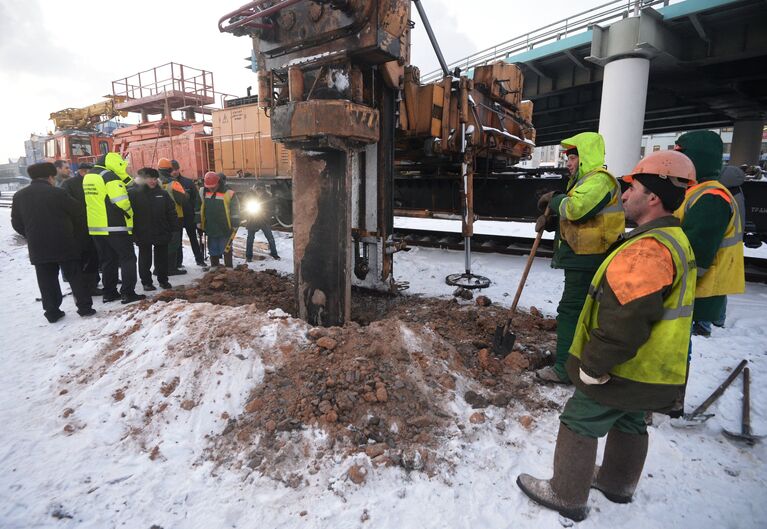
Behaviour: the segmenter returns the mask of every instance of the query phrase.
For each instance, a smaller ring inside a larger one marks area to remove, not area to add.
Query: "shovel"
[[[516,337],[515,333],[511,330],[512,319],[516,311],[517,306],[529,272],[538,247],[541,241],[544,229],[542,228],[537,234],[529,255],[516,292],[509,314],[507,322],[503,325],[498,325],[495,330],[492,348],[492,353],[497,356],[504,357],[511,352],[515,343]],[[545,214],[547,216],[551,213],[547,207]]]
[[[724,382],[712,392],[710,396],[692,412],[683,415],[683,421],[676,422],[672,421],[671,425],[680,428],[689,427],[699,425],[705,422],[715,414],[705,414],[706,409],[715,401],[719,398],[745,367],[748,361],[744,359],[738,365],[730,374]]]
[[[736,433],[723,429],[723,433],[731,439],[744,442],[750,446],[752,446],[758,441],[759,437],[752,435],[750,423],[750,370],[746,367],[743,371],[743,393],[742,416],[742,425],[740,433]]]

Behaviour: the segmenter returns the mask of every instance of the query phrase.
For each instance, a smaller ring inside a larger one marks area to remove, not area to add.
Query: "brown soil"
[[[391,296],[363,291],[353,292],[352,322],[343,327],[310,329],[308,340],[277,345],[282,359],[269,369],[238,417],[230,418],[221,435],[214,437],[209,457],[221,464],[245,465],[294,486],[302,485],[308,461],[310,474],[318,471],[326,454],[366,452],[374,465],[395,465],[429,472],[441,461],[437,449],[441,439],[450,433],[484,421],[484,415],[472,412],[458,418],[448,405],[454,399],[463,399],[475,409],[513,406],[519,421],[532,423],[531,415],[558,405],[540,397],[535,387],[523,373],[544,364],[545,351],[554,349],[556,323],[538,314],[517,313],[512,326],[517,335],[515,350],[505,358],[495,358],[489,351],[496,325],[505,321],[507,310],[491,305],[484,307],[471,302],[413,296]],[[155,300],[168,301],[175,298],[233,306],[252,304],[262,311],[277,308],[295,315],[292,278],[281,276],[275,271],[256,272],[243,267],[209,272],[195,286],[162,292]],[[315,426],[328,434],[319,444],[306,428]]]

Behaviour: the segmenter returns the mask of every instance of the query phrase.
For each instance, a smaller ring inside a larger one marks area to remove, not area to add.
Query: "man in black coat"
[[[127,190],[134,214],[133,238],[139,250],[138,263],[138,269],[140,278],[145,291],[157,290],[152,281],[152,253],[154,250],[154,266],[159,285],[163,288],[171,288],[168,278],[168,246],[173,232],[177,230],[178,220],[174,202],[168,194],[159,183],[159,172],[152,168],[146,167],[137,171],[141,182]]]
[[[94,165],[86,163],[80,163],[77,174],[63,181],[61,188],[68,192],[81,206],[82,216],[82,221],[75,226],[75,231],[82,251],[81,256],[81,268],[84,280],[91,295],[102,295],[103,291],[97,287],[99,280],[99,258],[95,243],[89,233],[86,217],[87,213],[83,188],[83,177]]]
[[[45,162],[32,165],[26,169],[32,181],[29,186],[18,191],[13,198],[11,220],[14,230],[27,239],[30,261],[35,267],[46,319],[53,324],[66,314],[59,308],[63,298],[58,278],[59,269],[68,280],[80,315],[89,316],[96,312],[92,307],[92,299],[83,279],[80,264],[81,251],[75,229],[83,222],[81,205],[65,191],[55,186],[57,172],[54,164]]]

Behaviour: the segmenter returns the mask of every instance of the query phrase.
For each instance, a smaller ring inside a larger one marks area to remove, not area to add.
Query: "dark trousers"
[[[197,236],[197,231],[193,216],[191,216],[187,221],[187,217],[185,214],[184,221],[184,229],[190,242],[190,245],[197,263],[201,263],[204,259]],[[176,260],[176,268],[182,267],[183,261],[183,244],[180,244]]]
[[[254,238],[257,231],[261,230],[264,234],[268,242],[271,256],[276,257],[278,256],[275,242],[271,228],[267,223],[256,225],[249,225],[247,229],[246,248],[246,259],[252,259],[253,251]]]
[[[181,241],[183,228],[179,228],[171,232],[171,239],[168,245],[168,260],[169,266],[173,266],[174,269],[178,268],[178,259],[180,255],[183,260],[181,252]],[[179,219],[180,223],[184,219]]]
[[[54,316],[59,312],[61,304],[63,298],[59,281],[59,269],[67,277],[78,311],[86,310],[92,307],[92,299],[88,289],[84,283],[79,261],[72,260],[63,262],[45,263],[35,265],[37,280],[46,317]]]
[[[168,250],[167,245],[137,244],[138,248],[138,272],[143,286],[153,284],[152,277],[152,273],[153,251],[154,253],[154,269],[159,282],[163,283],[168,281]]]
[[[100,279],[99,269],[100,267],[98,252],[92,237],[89,236],[81,255],[81,268],[86,286],[92,293],[95,288],[96,290]]]
[[[126,235],[111,235],[94,237],[102,268],[102,282],[105,294],[117,291],[118,267],[122,281],[120,294],[125,295],[134,293],[137,280],[136,263],[136,258],[131,237]]]

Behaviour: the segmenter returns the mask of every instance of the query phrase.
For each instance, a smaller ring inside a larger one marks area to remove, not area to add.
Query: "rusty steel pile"
[[[477,68],[473,79],[445,69],[442,81],[421,86],[419,70],[410,64],[411,1],[407,0],[345,1],[255,0],[220,18],[219,30],[251,38],[258,71],[258,104],[271,118],[271,138],[292,150],[292,172],[295,292],[300,317],[313,324],[331,326],[350,321],[351,285],[392,292],[405,286],[394,280],[392,255],[404,247],[392,239],[395,148],[400,171],[421,171],[421,162],[438,165],[461,180],[462,233],[467,242],[465,279],[471,280],[469,240],[473,232],[473,175],[479,159],[508,167],[531,153],[536,133],[531,123],[532,103],[521,100],[522,72],[514,65],[499,63]],[[421,5],[416,3],[425,26],[431,32]]]

